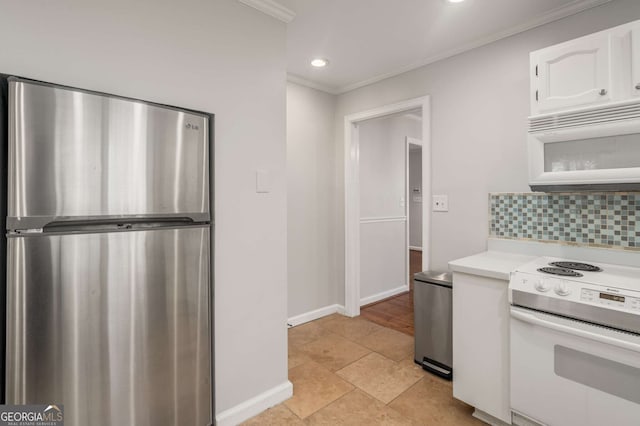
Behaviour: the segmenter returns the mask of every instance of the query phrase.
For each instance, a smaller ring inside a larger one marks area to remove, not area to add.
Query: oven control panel
[[[581,289],[580,300],[582,301],[620,308],[640,312],[640,298],[633,297],[622,294],[617,294],[595,290],[593,289],[583,288]]]
[[[525,303],[522,294],[529,294],[527,301],[536,300],[544,304],[543,299],[554,299],[569,302],[593,305],[634,314],[640,316],[640,291],[636,291],[583,282],[572,279],[545,276],[538,274],[516,272],[511,275],[509,286],[509,300],[513,305],[513,292],[520,293],[519,303]]]

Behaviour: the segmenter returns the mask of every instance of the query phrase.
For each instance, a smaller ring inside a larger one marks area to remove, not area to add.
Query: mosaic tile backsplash
[[[631,250],[640,250],[640,192],[623,193],[498,193],[490,194],[489,206],[490,236],[498,238],[521,239],[554,242],[561,242],[570,244]]]

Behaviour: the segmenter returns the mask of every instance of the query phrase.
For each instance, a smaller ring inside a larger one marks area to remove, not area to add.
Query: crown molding
[[[404,73],[465,52],[529,30],[546,24],[613,1],[614,0],[576,0],[572,2],[529,20],[522,24],[477,40],[454,49],[451,49],[407,66],[357,82],[333,89],[328,93],[337,94],[342,94]],[[319,83],[312,82],[314,85]]]
[[[288,24],[295,18],[295,12],[289,9],[273,0],[238,0],[239,2],[256,9],[264,13]]]
[[[294,74],[288,73],[287,76],[287,81],[297,84],[301,85],[321,91],[334,95],[340,94],[337,88],[336,88],[309,80]]]

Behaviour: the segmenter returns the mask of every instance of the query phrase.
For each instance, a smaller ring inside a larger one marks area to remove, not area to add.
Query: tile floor
[[[248,426],[308,425],[422,425],[464,426],[485,424],[471,416],[473,408],[453,398],[451,382],[446,381],[425,372],[413,362],[413,337],[395,330],[381,326],[362,318],[349,318],[336,314],[293,328],[289,329],[289,378],[294,387],[294,394],[292,398],[243,423]]]

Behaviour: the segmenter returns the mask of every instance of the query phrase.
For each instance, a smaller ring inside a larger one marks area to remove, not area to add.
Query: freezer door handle
[[[195,214],[193,215],[170,215],[148,216],[105,216],[83,217],[49,217],[41,216],[37,217],[7,218],[7,230],[18,234],[78,231],[86,230],[114,231],[139,228],[144,229],[155,227],[168,227],[209,223],[209,214]]]

